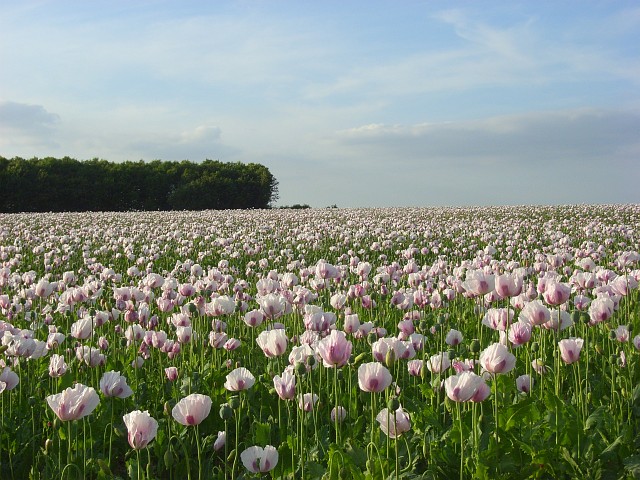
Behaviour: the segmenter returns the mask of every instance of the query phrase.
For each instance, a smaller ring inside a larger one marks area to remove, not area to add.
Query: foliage
[[[267,208],[278,198],[277,181],[266,167],[259,164],[227,163],[209,160],[199,163],[186,161],[178,162],[165,162],[158,160],[147,163],[142,161],[117,163],[96,159],[85,161],[79,161],[66,157],[59,159],[49,157],[40,159],[0,158],[0,183],[3,194],[0,198],[0,212],[118,211],[145,210],[189,210]]]

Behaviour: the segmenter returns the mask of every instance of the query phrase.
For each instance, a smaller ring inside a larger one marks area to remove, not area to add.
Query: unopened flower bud
[[[164,463],[166,468],[170,468],[174,463],[174,457],[170,448],[169,448],[165,451],[164,456]]]
[[[228,403],[230,407],[234,410],[238,409],[240,406],[240,399],[238,396],[234,395],[229,398],[229,402]]]
[[[232,418],[233,414],[233,409],[228,405],[230,404],[222,404],[219,411],[220,418],[226,421]]]
[[[395,351],[391,347],[387,352],[385,358],[385,363],[388,368],[391,368],[396,359]]]
[[[480,343],[477,339],[473,339],[470,345],[470,351],[473,353],[478,353],[480,350]]]

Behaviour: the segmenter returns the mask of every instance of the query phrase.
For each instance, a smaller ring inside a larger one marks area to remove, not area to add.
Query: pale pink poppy
[[[531,324],[525,321],[520,320],[509,327],[508,334],[508,338],[511,343],[516,347],[528,342],[531,338],[532,332]]]
[[[430,357],[426,364],[427,369],[432,373],[436,374],[440,374],[446,370],[452,365],[447,352],[441,352]]]
[[[528,322],[533,325],[542,325],[550,320],[550,312],[548,308],[539,300],[533,300],[525,305],[521,312],[520,311],[519,319],[524,320]]]
[[[455,346],[459,344],[463,341],[463,336],[461,332],[457,330],[453,329],[450,329],[445,338],[445,343],[446,343],[451,346]]]
[[[558,343],[562,360],[567,364],[571,364],[575,362],[579,359],[580,353],[584,342],[582,338],[569,337],[571,338],[560,340]]]
[[[133,394],[133,390],[128,385],[124,376],[120,375],[120,372],[110,371],[104,373],[100,381],[100,391],[107,397],[127,398]]]
[[[346,409],[341,406],[337,406],[339,407],[335,407],[331,410],[330,417],[332,422],[336,422],[336,421],[340,423],[344,421],[346,419],[347,413]]]
[[[279,397],[283,400],[292,400],[295,396],[295,392],[296,380],[295,375],[286,370],[285,370],[281,376],[276,375],[273,379],[274,387]]]
[[[516,385],[518,392],[529,394],[534,382],[532,376],[524,374],[516,378]]]
[[[614,302],[610,297],[606,296],[599,296],[590,303],[589,310],[589,314],[592,324],[600,323],[606,321],[613,315],[614,311]]]
[[[48,404],[61,421],[77,420],[91,414],[100,402],[99,397],[95,390],[82,384],[78,383],[72,388],[68,388],[58,394],[47,396],[46,399]]]
[[[253,473],[262,473],[270,471],[276,467],[279,458],[277,449],[270,445],[268,445],[263,448],[258,446],[253,446],[246,449],[241,453],[240,457],[243,464],[247,470]]]
[[[216,439],[214,442],[213,447],[215,451],[219,451],[220,450],[225,446],[226,442],[226,432],[222,431],[219,431]]]
[[[318,401],[319,399],[318,395],[309,393],[307,393],[298,395],[298,407],[305,412],[310,412]]]
[[[154,418],[149,415],[148,411],[143,411],[138,410],[128,413],[122,417],[128,432],[128,441],[131,447],[137,450],[147,447],[150,442],[156,437],[158,427],[158,423]]]
[[[177,367],[173,366],[172,366],[165,368],[165,374],[168,380],[173,382],[173,381],[177,380],[178,376],[178,371]]]
[[[466,291],[468,295],[476,297],[477,296],[482,296],[494,290],[495,286],[495,277],[491,274],[487,274],[481,270],[467,270],[466,278],[461,287]]]
[[[411,376],[421,376],[424,364],[423,360],[411,360],[407,362],[407,366],[408,372]]]
[[[342,367],[348,362],[351,354],[352,348],[351,342],[347,340],[344,332],[337,330],[332,330],[330,335],[321,340],[315,349],[322,359],[325,367]]]
[[[463,402],[470,401],[480,387],[485,381],[480,376],[470,371],[464,371],[464,372],[448,377],[444,382],[445,391],[449,399],[456,402]]]
[[[388,369],[383,365],[377,362],[371,362],[360,365],[358,369],[358,383],[361,390],[368,392],[381,392],[390,386],[392,381],[392,376]]]
[[[245,313],[243,320],[248,326],[253,327],[259,326],[264,320],[264,314],[259,310],[252,310]]]
[[[506,274],[495,276],[495,290],[499,297],[502,298],[516,297],[522,292],[523,282],[522,277],[516,274],[508,273],[504,273]]]
[[[288,343],[288,339],[284,330],[280,329],[264,330],[258,335],[256,342],[267,358],[273,358],[284,354],[287,348]]]
[[[63,356],[58,354],[54,354],[50,357],[49,368],[49,375],[54,378],[60,377],[64,375],[67,371],[68,367]]]
[[[507,347],[499,343],[494,343],[481,352],[480,357],[480,364],[485,370],[493,374],[506,373],[513,369],[515,366],[516,359],[514,355],[510,353]]]
[[[4,367],[0,375],[0,383],[4,384],[3,390],[7,390],[8,391],[14,389],[19,383],[19,376],[9,367]]]
[[[186,426],[197,425],[201,423],[209,414],[211,409],[212,401],[210,397],[206,395],[195,393],[181,399],[172,409],[172,417],[179,423]]]
[[[544,300],[550,305],[555,306],[561,305],[569,299],[571,292],[570,286],[558,281],[551,281],[546,284],[545,289],[543,293]]]
[[[471,402],[479,403],[482,402],[490,396],[491,390],[488,384],[486,384],[483,378],[483,382],[479,384],[478,388],[474,394],[470,399]]]
[[[411,429],[411,422],[408,413],[400,406],[395,412],[391,412],[386,408],[379,412],[375,419],[379,423],[382,430],[389,438],[396,438],[400,436]]]
[[[255,382],[255,378],[250,371],[243,367],[240,367],[235,369],[226,376],[226,380],[224,386],[227,390],[232,391],[241,391],[246,390],[252,387]]]

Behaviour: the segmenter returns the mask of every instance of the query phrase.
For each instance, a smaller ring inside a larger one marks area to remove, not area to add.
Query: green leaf
[[[257,422],[255,426],[256,426],[255,439],[256,444],[261,445],[266,445],[271,444],[271,425],[267,423],[261,423]]]
[[[587,431],[596,428],[601,429],[605,421],[605,409],[603,406],[599,406],[586,420],[584,426],[584,430]]]
[[[623,462],[626,471],[632,475],[634,479],[640,479],[640,455],[634,455],[624,459]]]
[[[321,480],[324,475],[326,471],[324,467],[320,464],[315,462],[307,462],[305,465],[305,477],[311,480]]]

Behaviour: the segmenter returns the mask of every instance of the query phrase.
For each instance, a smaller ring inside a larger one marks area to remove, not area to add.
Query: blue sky
[[[263,163],[279,179],[280,205],[306,203],[312,206],[369,207],[449,205],[496,205],[640,202],[640,4],[635,1],[214,1],[0,1],[0,156],[70,156],[78,159],[137,160],[219,160]]]

